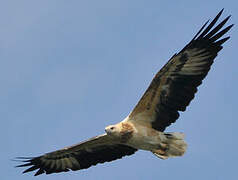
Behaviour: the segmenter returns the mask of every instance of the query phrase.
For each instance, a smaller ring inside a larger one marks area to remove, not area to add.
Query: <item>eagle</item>
[[[179,111],[185,111],[197,91],[198,86],[202,84],[202,80],[206,77],[214,60],[218,53],[223,47],[222,45],[231,37],[222,37],[232,28],[233,24],[223,28],[230,16],[227,17],[217,25],[215,25],[224,10],[222,9],[208,25],[209,20],[202,26],[198,32],[192,39],[180,52],[173,55],[170,59],[154,77],[151,83],[136,106],[124,120],[114,125],[110,125],[105,128],[105,133],[101,135],[96,136],[78,144],[74,145],[36,157],[18,157],[17,159],[23,163],[15,167],[28,167],[23,173],[37,170],[35,176],[45,173],[46,174],[56,173],[86,169],[99,163],[104,163],[120,159],[125,156],[129,156],[140,150],[144,150],[149,151],[159,158],[164,159],[171,157],[181,156],[185,153],[187,145],[184,139],[184,134],[179,132],[169,133],[164,131],[170,124],[175,122],[179,117]]]

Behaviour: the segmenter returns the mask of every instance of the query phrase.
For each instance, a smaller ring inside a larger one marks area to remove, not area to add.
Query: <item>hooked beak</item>
[[[105,127],[105,132],[108,133],[107,127],[106,129]]]
[[[105,131],[107,134],[111,134],[114,128],[114,126],[110,125],[111,126],[107,126],[105,129]]]
[[[109,133],[109,128],[107,127],[106,126],[105,131],[108,135]]]

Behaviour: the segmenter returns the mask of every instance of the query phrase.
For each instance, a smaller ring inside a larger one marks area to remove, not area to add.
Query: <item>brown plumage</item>
[[[169,157],[180,156],[184,154],[187,146],[183,139],[184,135],[181,133],[163,133],[166,127],[175,122],[179,116],[179,111],[184,111],[194,97],[198,87],[207,74],[217,54],[222,48],[222,44],[231,37],[221,37],[230,30],[233,25],[221,29],[231,16],[226,17],[221,23],[214,27],[215,24],[221,15],[223,10],[222,9],[210,24],[205,28],[208,22],[206,22],[195,36],[179,53],[175,54],[155,76],[150,85],[132,112],[121,122],[115,125],[107,126],[105,130],[106,134],[95,137],[79,144],[46,154],[38,157],[28,158],[21,158],[25,164],[20,165],[16,167],[30,167],[23,172],[24,173],[36,170],[35,176],[44,173],[48,174],[76,170],[85,169],[97,164],[111,161],[122,158],[123,156],[132,155],[139,149],[150,151],[160,158],[165,159]]]
[[[221,37],[227,32],[228,32],[233,25],[231,25],[219,32],[219,31],[224,25],[230,17],[230,15],[219,24],[214,29],[213,27],[222,13],[223,9],[202,33],[202,31],[208,22],[208,20],[195,36],[179,53],[174,55],[158,73],[156,74],[149,87],[146,91],[143,96],[129,116],[130,118],[134,119],[137,115],[142,113],[146,116],[153,117],[152,119],[148,119],[148,121],[152,122],[152,127],[159,131],[164,131],[166,127],[175,122],[179,117],[178,111],[185,111],[197,91],[197,87],[200,85],[207,74],[217,54],[222,48],[222,44],[231,37],[226,37],[222,39],[218,39]],[[212,27],[213,29],[209,32]]]
[[[131,155],[135,153],[136,149],[131,147],[113,142],[110,137],[105,134],[92,138],[84,142],[56,151],[46,154],[42,156],[29,158],[20,157],[16,159],[24,159],[25,164],[17,166],[18,167],[32,166],[30,168],[25,170],[23,173],[29,172],[38,169],[38,170],[35,174],[35,176],[39,175],[43,173],[49,174],[53,173],[64,172],[71,170],[76,171],[74,170],[86,169],[93,165],[100,163],[109,162],[114,160],[119,159],[127,155]]]

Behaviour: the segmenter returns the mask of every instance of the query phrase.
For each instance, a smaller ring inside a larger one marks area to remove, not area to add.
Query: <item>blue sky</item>
[[[238,24],[237,2],[233,0],[227,1],[180,1],[174,2],[135,0],[128,1],[122,0],[107,0],[71,1],[53,0],[49,1],[9,0],[1,3],[0,12],[0,102],[1,129],[0,133],[1,147],[1,179],[45,179],[69,180],[80,179],[88,180],[101,179],[185,179],[202,180],[200,179],[235,180],[237,176],[238,144],[236,137],[238,137],[237,128],[238,124],[236,112],[238,104],[237,100],[238,84],[237,68],[238,64],[236,53],[238,33],[236,24],[229,34],[231,38],[224,46],[212,68],[186,112],[181,114],[180,119],[166,130],[184,132],[189,146],[186,154],[181,158],[174,158],[166,160],[160,160],[150,153],[141,151],[132,156],[113,162],[95,166],[87,170],[34,177],[32,173],[21,175],[22,169],[13,167],[18,164],[10,159],[19,156],[37,156],[81,141],[104,132],[104,127],[120,121],[127,116],[140,98],[155,74],[167,61],[173,54],[183,48],[191,39],[207,19],[212,18],[223,8],[225,8],[222,18],[232,15],[229,23]]]

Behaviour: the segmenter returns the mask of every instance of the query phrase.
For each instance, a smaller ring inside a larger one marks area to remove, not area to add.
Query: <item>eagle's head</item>
[[[105,132],[109,135],[115,136],[119,136],[120,132],[120,127],[117,125],[110,125],[105,128]]]

